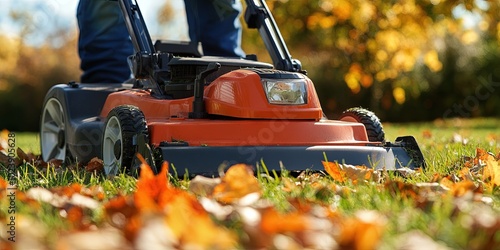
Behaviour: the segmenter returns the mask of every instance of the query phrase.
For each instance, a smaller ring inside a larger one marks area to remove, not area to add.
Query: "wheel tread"
[[[348,109],[341,114],[340,120],[345,117],[351,117],[364,125],[368,136],[369,141],[374,141],[385,142],[385,133],[382,124],[379,119],[373,112],[363,108],[358,107]]]

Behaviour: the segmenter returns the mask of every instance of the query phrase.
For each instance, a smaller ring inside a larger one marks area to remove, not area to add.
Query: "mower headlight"
[[[304,104],[306,103],[307,97],[306,83],[304,79],[262,79],[264,89],[269,103],[274,104],[282,104],[289,105]]]

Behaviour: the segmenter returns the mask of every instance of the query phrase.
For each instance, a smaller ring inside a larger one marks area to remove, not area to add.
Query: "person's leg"
[[[125,81],[130,78],[131,74],[127,61],[127,57],[133,54],[134,50],[131,42],[129,36],[121,10],[117,1],[99,0],[81,0],[78,5],[77,16],[80,33],[78,43],[78,49],[81,62],[80,68],[82,69],[83,73],[81,77],[81,82],[86,83],[120,83]]]
[[[243,57],[246,55],[241,48],[241,37],[242,33],[241,24],[239,20],[239,16],[242,10],[242,5],[240,0],[185,0],[186,12],[189,29],[189,34],[191,41],[202,43],[204,55],[215,56],[228,56]]]

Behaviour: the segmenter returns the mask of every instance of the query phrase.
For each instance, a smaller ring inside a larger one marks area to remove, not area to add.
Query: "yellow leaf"
[[[486,165],[483,170],[483,180],[491,190],[496,187],[500,187],[500,166],[496,160],[491,157],[486,161]]]
[[[253,171],[250,166],[243,164],[237,164],[230,167],[226,173],[221,179],[221,183],[215,186],[213,193],[213,197],[217,200],[224,203],[230,203],[234,202],[243,197],[251,193],[261,193],[261,189],[259,184],[253,173]]]
[[[345,174],[341,169],[340,165],[338,163],[334,162],[330,162],[322,161],[324,167],[328,174],[335,180],[340,182],[344,182],[345,180]]]
[[[424,57],[424,62],[427,67],[432,71],[436,72],[441,70],[443,65],[442,64],[439,60],[438,55],[436,50],[432,50],[428,52],[427,52]]]
[[[166,210],[167,212],[165,220],[167,224],[172,231],[173,235],[178,238],[181,244],[193,246],[197,246],[201,249],[229,249],[234,247],[236,242],[234,235],[225,229],[217,226],[200,204],[195,197],[186,192],[180,192],[169,203]]]

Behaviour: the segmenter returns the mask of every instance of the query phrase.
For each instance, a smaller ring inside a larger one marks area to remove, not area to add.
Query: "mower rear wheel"
[[[60,101],[55,98],[49,98],[46,102],[43,107],[40,132],[40,141],[42,158],[46,162],[53,159],[66,160],[67,155],[66,138],[66,122],[65,111]]]
[[[129,105],[117,106],[109,112],[105,126],[103,137],[102,152],[105,176],[115,176],[122,170],[126,170],[128,174],[132,174],[132,163],[137,151],[137,137],[141,136],[144,138],[148,138],[148,130],[144,114],[139,108]]]
[[[374,142],[385,142],[385,133],[383,129],[382,123],[381,123],[379,118],[372,112],[366,109],[358,107],[350,108],[343,112],[340,118],[341,121],[354,122],[362,123],[365,127],[368,137],[369,141]]]

